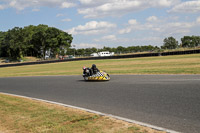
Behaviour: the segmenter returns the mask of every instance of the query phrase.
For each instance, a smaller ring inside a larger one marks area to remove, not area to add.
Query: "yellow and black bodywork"
[[[96,74],[92,76],[90,76],[89,75],[88,80],[104,80],[102,81],[106,80],[104,81],[109,80],[110,80],[110,76],[106,73],[102,71],[101,71]]]
[[[106,72],[99,70],[101,71],[97,72],[98,73],[91,76],[89,76],[83,75],[84,79],[88,81],[109,81],[110,79],[109,73],[108,75]]]

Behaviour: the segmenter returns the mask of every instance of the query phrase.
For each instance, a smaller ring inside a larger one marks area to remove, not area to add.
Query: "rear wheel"
[[[85,81],[88,80],[88,77],[84,76],[84,79]]]

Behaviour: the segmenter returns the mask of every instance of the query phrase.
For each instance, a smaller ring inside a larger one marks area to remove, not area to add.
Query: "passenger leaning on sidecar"
[[[91,68],[91,75],[97,74],[98,71],[99,73],[99,71],[95,64],[93,64]]]

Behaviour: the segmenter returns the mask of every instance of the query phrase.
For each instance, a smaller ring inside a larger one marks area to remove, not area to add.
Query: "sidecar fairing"
[[[105,73],[107,72],[99,71],[101,72],[96,72],[98,73],[91,76],[84,76],[84,79],[90,81],[106,81],[110,80],[110,78],[109,74]]]

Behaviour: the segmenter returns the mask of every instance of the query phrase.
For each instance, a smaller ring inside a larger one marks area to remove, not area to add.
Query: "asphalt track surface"
[[[34,77],[20,77],[0,78],[0,92],[15,94],[47,100],[53,101],[70,105],[76,106],[93,110],[122,117],[146,123],[180,132],[189,133],[200,133],[200,75],[112,75],[110,81],[106,82],[85,82],[81,76],[56,76]]]

